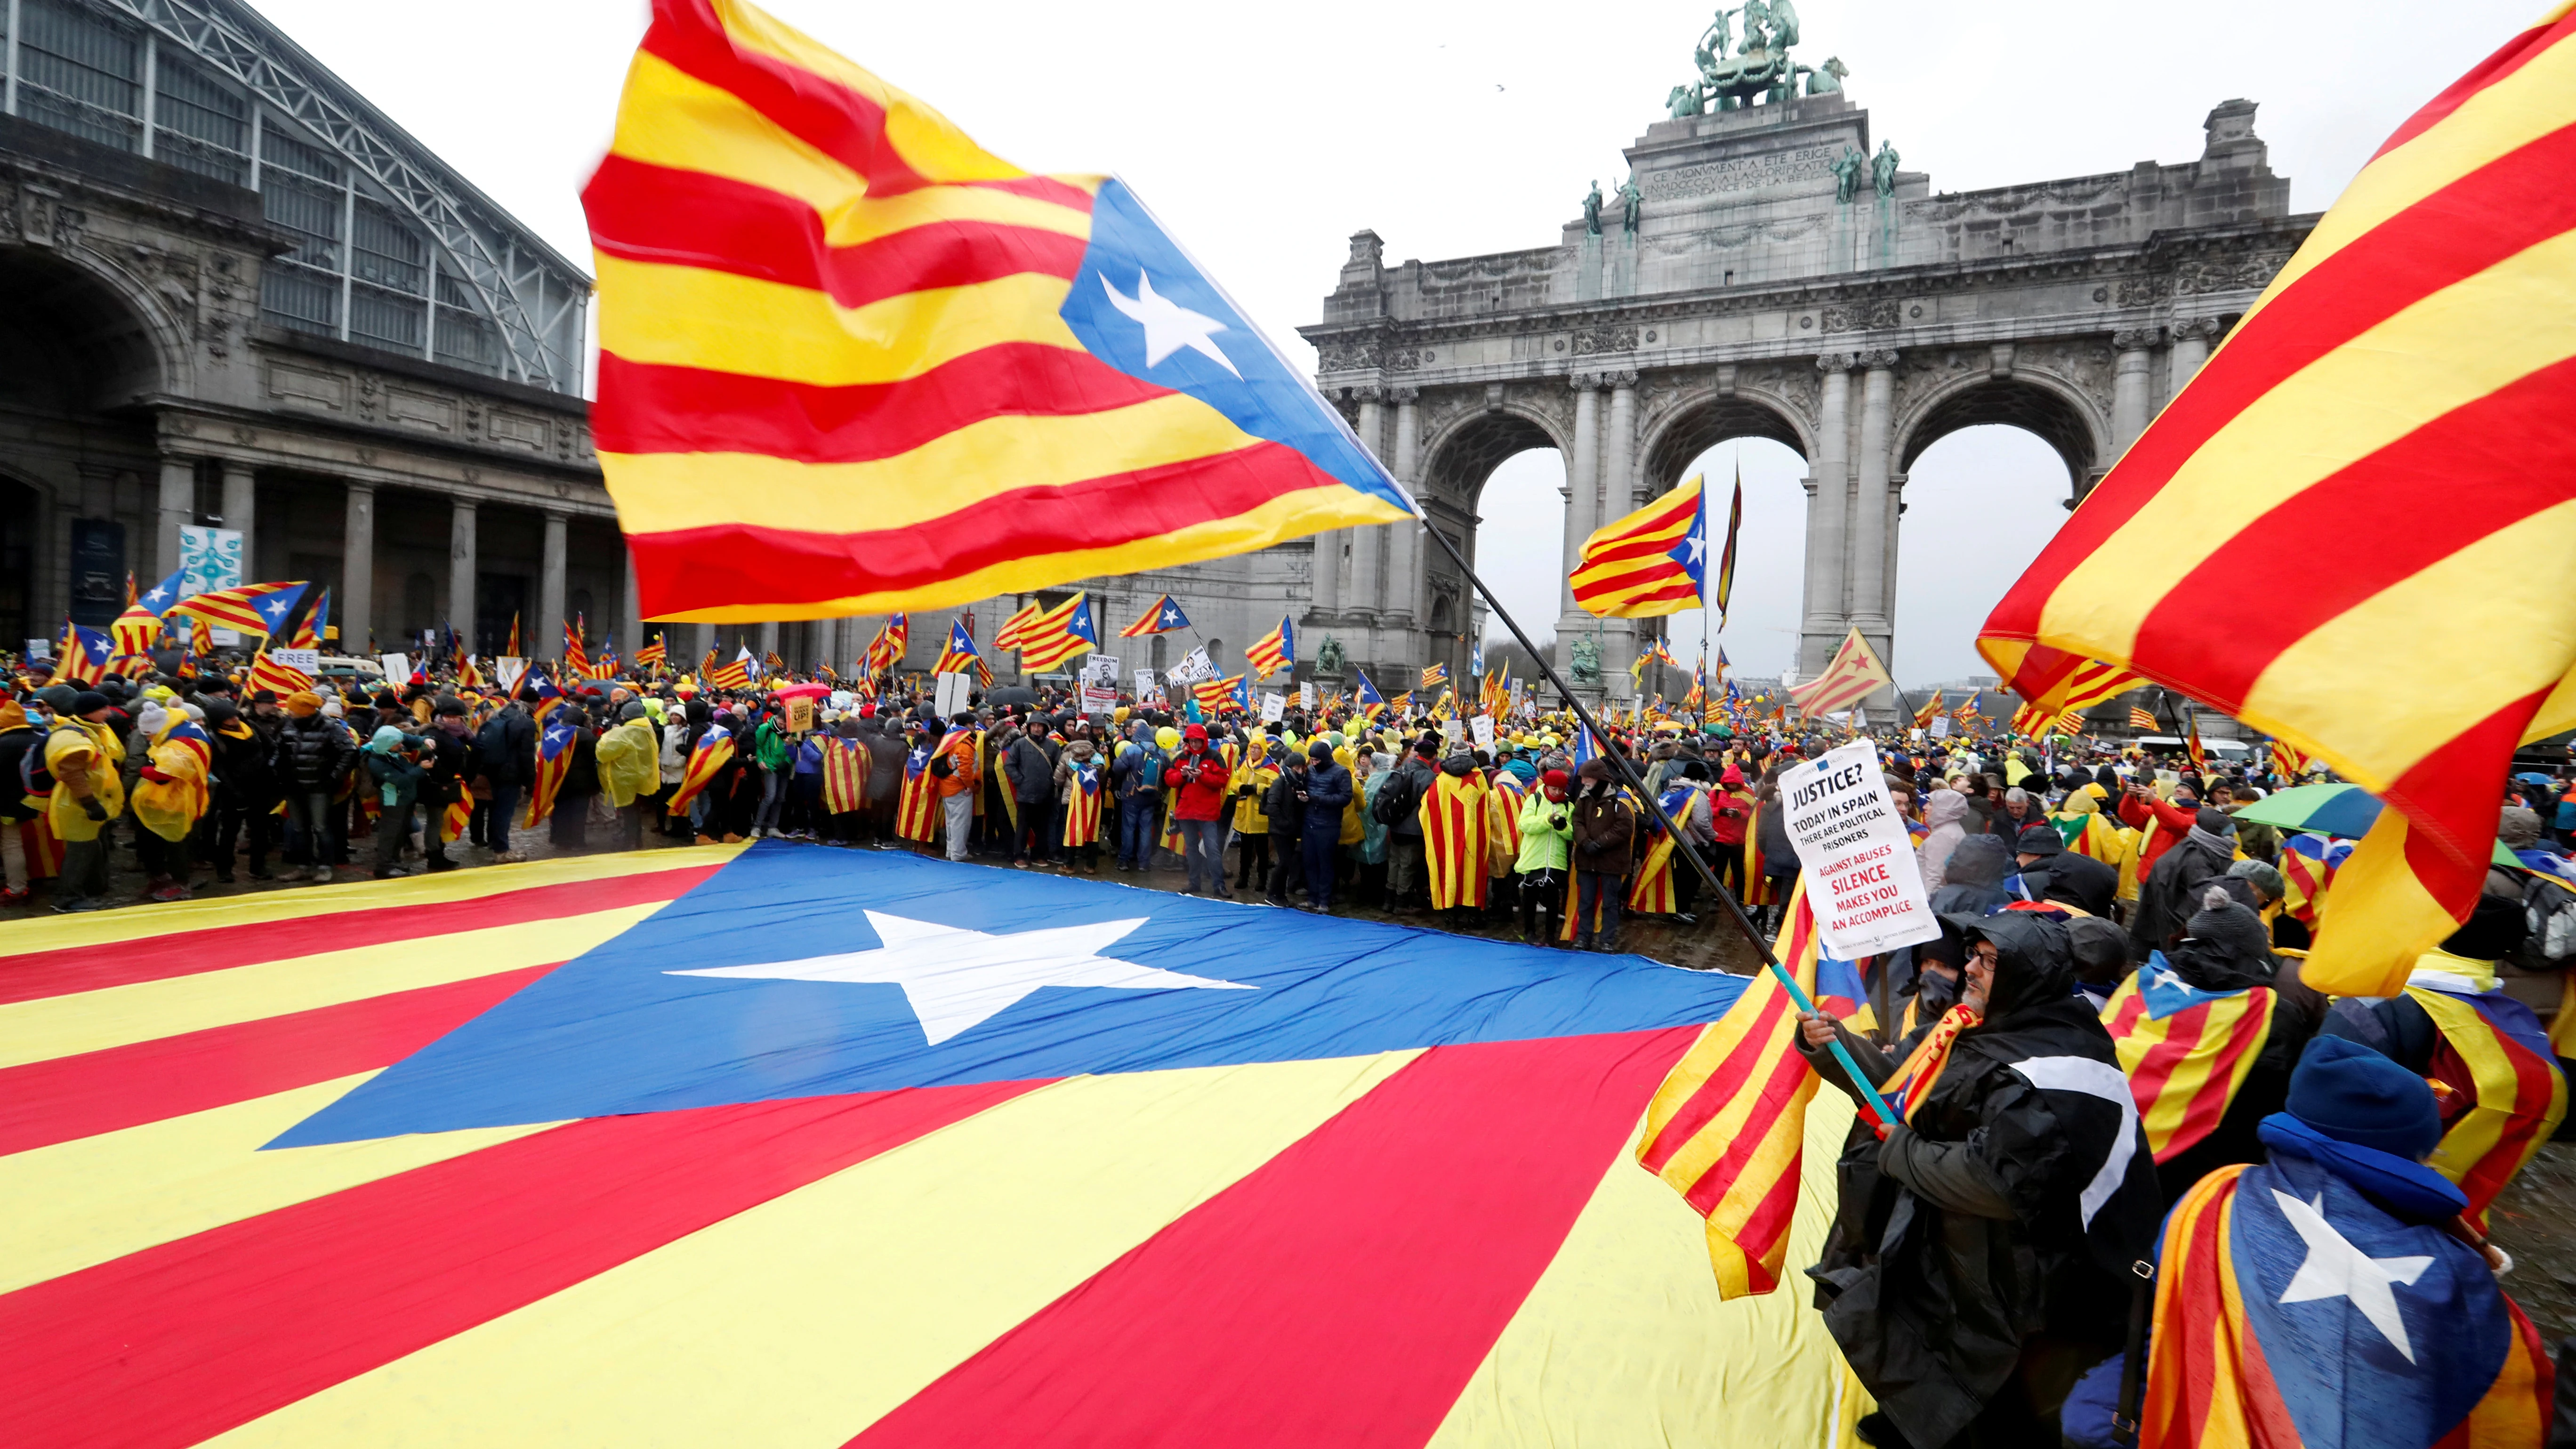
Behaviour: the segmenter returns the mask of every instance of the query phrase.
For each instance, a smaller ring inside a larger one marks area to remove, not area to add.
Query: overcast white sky
[[[1591,180],[1624,174],[1620,151],[1657,118],[1713,5],[1700,0],[1564,3],[1213,5],[1197,0],[883,5],[842,0],[769,0],[771,10],[941,109],[990,149],[1034,170],[1121,173],[1294,361],[1312,363],[1294,328],[1317,317],[1353,230],[1377,229],[1393,262],[1551,244]],[[2019,0],[1952,6],[1893,0],[1803,0],[1801,60],[1840,55],[1852,72],[1846,89],[1936,190],[1963,190],[2195,159],[2208,108],[2237,95],[2262,103],[2257,127],[2299,210],[2322,210],[2402,117],[2540,13],[2541,0],[2457,0],[2434,9],[2382,0],[2145,5]],[[252,0],[283,29],[577,263],[589,262],[577,191],[606,145],[622,74],[649,12],[642,0]],[[1902,534],[1895,669],[1908,686],[1981,671],[1969,641],[1988,609],[2064,516],[2065,469],[2037,439],[2008,429],[1973,429],[1935,445],[1911,469]],[[1803,519],[1799,459],[1773,444],[1722,444],[1705,462],[1730,476],[1738,446],[1748,487],[1743,560],[1725,646],[1743,672],[1773,674],[1792,656],[1798,619]],[[1551,453],[1508,462],[1483,497],[1479,568],[1526,623],[1552,624],[1562,470]],[[1676,637],[1696,638],[1696,615],[1676,619]]]

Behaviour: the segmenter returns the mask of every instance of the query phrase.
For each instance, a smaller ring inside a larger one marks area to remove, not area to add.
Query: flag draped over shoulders
[[[2389,804],[2348,865],[2306,968],[2307,983],[2334,993],[2390,995],[2418,954],[2466,916],[2486,871],[2498,791],[2516,745],[2576,725],[2576,597],[2561,577],[2576,548],[2576,194],[2562,183],[2576,161],[2576,11],[2561,6],[2421,109],[2373,157],[2228,339],[2095,489],[1993,611],[1980,650],[2029,699],[2028,676],[2066,654],[2129,670],[2219,709],[2327,763]],[[2444,688],[2391,695],[2386,680],[2441,677]],[[2250,568],[2266,579],[2262,591],[2235,586]],[[2310,547],[2320,526],[2332,529],[2334,547]]]
[[[648,617],[706,621],[790,620],[960,604],[1085,576],[1123,574],[1238,553],[1328,529],[1411,518],[1410,497],[1117,179],[1033,175],[989,154],[933,109],[741,0],[654,0],[653,21],[628,73],[610,151],[582,194],[597,252],[601,369],[593,425]]]

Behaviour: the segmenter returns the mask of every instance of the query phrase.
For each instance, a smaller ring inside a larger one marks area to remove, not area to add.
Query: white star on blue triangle
[[[1703,486],[1695,508],[1690,529],[1667,555],[1682,567],[1697,589],[1705,596],[1708,525],[1707,510],[1707,492]]]
[[[1189,622],[1175,601],[1166,596],[1157,619],[1156,626],[1158,630],[1172,630],[1190,627]]]
[[[177,592],[182,576],[181,572],[175,571],[137,599],[138,604],[156,614],[164,613],[177,599]]]

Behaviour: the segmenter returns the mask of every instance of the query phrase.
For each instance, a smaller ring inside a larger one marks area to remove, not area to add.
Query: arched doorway
[[[1556,436],[1537,418],[1505,408],[1490,408],[1470,416],[1433,442],[1420,494],[1433,523],[1456,544],[1480,579],[1539,648],[1546,649],[1553,638],[1561,591],[1566,469]],[[1511,665],[1516,678],[1535,674],[1531,661],[1519,659],[1509,631],[1435,543],[1420,537],[1411,541],[1421,565],[1415,613],[1421,631],[1422,655],[1382,654],[1391,677],[1376,680],[1389,696],[1413,686],[1412,664],[1445,662],[1467,698],[1476,644],[1483,643],[1489,670]]]
[[[1889,586],[1894,633],[1889,668],[1919,706],[1921,692],[1944,683],[1974,682],[1989,671],[1974,649],[1974,635],[2003,593],[2059,528],[2109,449],[2098,410],[2072,385],[2042,374],[2022,372],[2007,378],[1984,378],[1933,395],[1899,426],[1895,456],[1901,526],[1891,530]]]
[[[1703,654],[1711,663],[1722,654],[1736,678],[1772,681],[1797,658],[1807,588],[1808,437],[1781,401],[1752,391],[1686,397],[1662,420],[1651,423],[1640,462],[1640,503],[1699,476],[1708,490],[1712,588],[1738,477],[1743,483],[1744,510],[1730,607],[1722,621],[1696,609],[1637,622],[1634,644],[1605,652],[1605,667],[1625,668],[1660,635],[1680,667],[1651,666],[1637,679],[1645,694],[1677,701],[1686,695]]]

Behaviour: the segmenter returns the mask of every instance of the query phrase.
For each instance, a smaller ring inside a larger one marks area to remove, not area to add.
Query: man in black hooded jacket
[[[1863,1103],[1838,1169],[1840,1208],[1814,1277],[1818,1307],[1854,1372],[1880,1403],[1862,1429],[1882,1449],[2056,1444],[2058,1408],[2077,1376],[2123,1347],[2131,1264],[2149,1255],[2161,1210],[2152,1160],[2110,1038],[2087,1000],[2073,993],[2073,968],[2061,923],[2033,912],[1949,916],[1970,951],[1960,1006],[1974,1023],[1959,1031],[1930,1087],[1905,1120],[1879,1137],[1870,1105],[1828,1053],[1837,1035],[1877,1086],[1884,1083],[1940,1023],[1926,1024],[1887,1054],[1820,1014],[1805,1018],[1800,1047],[1824,1077]]]

